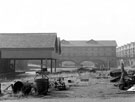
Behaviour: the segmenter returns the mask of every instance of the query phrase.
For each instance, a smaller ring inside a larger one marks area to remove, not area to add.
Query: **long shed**
[[[9,68],[10,69],[14,69],[17,60],[41,60],[41,68],[43,67],[42,65],[44,60],[51,60],[51,73],[52,71],[52,60],[55,60],[55,63],[56,64],[56,60],[59,57],[61,49],[60,42],[59,38],[58,38],[56,33],[0,33],[0,69],[3,70],[5,68],[7,72]],[[15,62],[6,66],[6,67],[3,65],[7,64],[7,62],[8,60],[8,63]],[[55,64],[55,70],[56,69],[56,65]]]

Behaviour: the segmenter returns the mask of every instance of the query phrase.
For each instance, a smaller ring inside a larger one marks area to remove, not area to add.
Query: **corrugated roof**
[[[0,33],[0,48],[53,48],[55,47],[55,43],[57,36],[57,34],[55,33]]]
[[[117,44],[115,40],[92,40],[94,39],[87,41],[83,41],[79,40],[81,41],[77,40],[72,41],[62,40],[61,42],[61,46],[68,46],[66,47],[75,46],[117,46]]]

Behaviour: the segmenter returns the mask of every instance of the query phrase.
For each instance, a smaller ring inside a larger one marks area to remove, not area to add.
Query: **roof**
[[[57,34],[55,33],[0,33],[0,48],[53,48],[55,47],[56,37],[57,39]]]
[[[68,47],[75,46],[73,47],[78,46],[92,46],[90,47],[94,46],[92,47],[97,46],[117,46],[117,44],[115,40],[94,40],[92,39],[88,41],[79,40],[81,41],[77,40],[71,40],[73,41],[62,40],[61,42],[61,46],[66,46]]]

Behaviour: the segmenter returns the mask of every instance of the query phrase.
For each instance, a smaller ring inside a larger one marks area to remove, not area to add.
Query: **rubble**
[[[2,94],[4,94],[8,92],[6,91],[10,91],[11,94],[20,94],[20,92],[23,96],[34,95],[46,95],[48,91],[49,85],[49,80],[47,76],[46,75],[42,75],[42,74],[41,72],[40,77],[39,76],[38,78],[36,73],[36,77],[33,78],[33,80],[26,80],[28,79],[24,80],[19,80],[12,82],[7,86],[6,87],[6,88],[2,90]],[[9,89],[11,90],[8,90]]]
[[[110,75],[113,79],[110,80],[110,82],[115,82],[115,84],[114,85],[119,87],[120,90],[127,90],[131,88],[131,87],[135,85],[135,78],[134,71],[132,74],[132,71],[126,71],[124,68],[124,63],[121,63],[121,69],[118,69],[110,72]],[[128,73],[129,72],[131,73]]]
[[[111,77],[117,77],[121,76],[121,69],[113,69],[115,70],[111,70],[109,74]]]
[[[66,86],[64,80],[64,78],[63,77],[59,77],[54,83],[55,84],[55,88],[59,90],[66,90]]]
[[[32,96],[37,97],[39,95],[40,97],[40,95],[44,97],[44,95],[45,95],[49,92],[50,93],[46,96],[45,97],[57,97],[62,94],[63,95],[64,95],[63,93],[69,94],[69,92],[74,92],[74,88],[76,90],[82,89],[84,87],[92,88],[92,89],[88,89],[91,90],[93,89],[93,87],[98,87],[96,86],[102,87],[98,84],[103,84],[107,83],[102,81],[106,81],[106,78],[108,74],[106,71],[99,71],[93,72],[85,71],[83,72],[73,72],[67,73],[63,72],[59,73],[52,73],[47,75],[47,77],[40,77],[43,75],[39,75],[42,73],[37,73],[40,74],[36,76],[32,81],[28,81],[28,79],[16,81],[15,82],[10,84],[11,85],[10,88],[11,88],[10,93],[7,94],[10,95],[17,95],[14,97],[26,96],[26,97],[30,95],[30,97]],[[13,90],[18,84],[20,88],[17,89],[17,92],[13,91]],[[59,95],[54,95],[56,93]],[[92,91],[89,93],[91,94]],[[97,88],[96,90],[98,91]],[[100,80],[99,78],[100,76]],[[6,87],[8,87],[7,85]],[[71,96],[73,96],[72,94]],[[86,90],[87,92],[87,89]]]

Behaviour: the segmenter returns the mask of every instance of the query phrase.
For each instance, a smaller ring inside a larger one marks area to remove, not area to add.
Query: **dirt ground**
[[[96,73],[86,73],[83,75],[71,74],[73,75],[67,74],[62,74],[62,76],[65,76],[72,77],[73,80],[73,76],[74,77],[78,79],[82,78],[79,76],[86,77],[88,76],[89,80],[90,81],[80,81],[76,83],[75,83],[68,89],[63,91],[53,90],[55,89],[50,89],[47,95],[43,96],[30,96],[32,95],[26,96],[16,96],[12,94],[11,95],[11,90],[9,89],[8,93],[5,94],[5,93],[0,97],[0,101],[9,102],[22,102],[27,101],[27,102],[31,101],[35,102],[40,101],[40,102],[44,101],[49,102],[86,102],[90,101],[97,102],[101,101],[108,102],[125,102],[130,101],[130,102],[134,101],[135,97],[135,92],[130,92],[119,90],[117,86],[116,88],[114,85],[114,83],[110,83],[110,79],[107,75],[109,74],[106,72],[100,72]],[[28,79],[33,79],[33,77],[32,75],[24,74],[17,78],[25,80]],[[3,82],[2,83],[2,90],[6,87],[11,83],[14,81],[12,80]],[[78,80],[74,79],[75,82]],[[104,74],[104,78],[103,76]],[[55,76],[56,78],[56,75]]]

